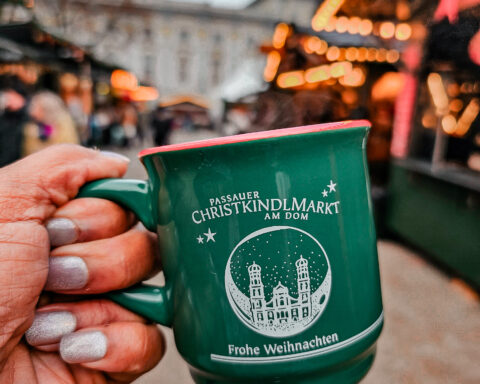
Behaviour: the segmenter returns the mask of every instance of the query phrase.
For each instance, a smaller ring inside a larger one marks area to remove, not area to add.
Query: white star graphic
[[[323,197],[327,197],[328,193],[325,189],[322,191],[322,193]]]
[[[214,235],[215,237],[216,233],[212,233],[210,228],[209,228],[207,233],[205,233],[203,234],[207,237],[207,241],[208,243],[211,239],[211,241],[215,242]]]
[[[333,192],[331,191],[335,192],[336,191],[335,186],[338,184],[334,183],[332,182],[334,181],[330,180],[330,184],[326,186],[330,187],[328,188],[330,189],[329,192]]]
[[[197,238],[197,240],[199,244],[203,244],[204,239],[200,234]]]

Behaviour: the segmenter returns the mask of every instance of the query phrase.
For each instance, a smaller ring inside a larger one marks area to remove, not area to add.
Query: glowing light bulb
[[[326,56],[327,60],[332,61],[336,61],[338,58],[340,54],[340,52],[339,48],[335,46],[330,46],[332,47],[329,47],[326,53]]]
[[[358,52],[357,48],[353,47],[349,47],[346,51],[346,52],[345,56],[346,60],[351,61],[355,61],[357,58]]]
[[[401,23],[396,26],[395,33],[395,38],[398,40],[403,41],[407,40],[411,37],[412,31],[412,29],[410,25],[406,23]]]
[[[380,36],[385,39],[389,39],[393,37],[395,33],[395,25],[391,22],[383,22],[380,26]]]
[[[398,51],[393,49],[391,50],[389,50],[386,55],[386,59],[388,63],[394,63],[398,61],[400,57],[400,55]]]
[[[344,33],[346,32],[348,28],[349,22],[348,18],[346,16],[342,16],[336,19],[336,26],[335,28],[338,33]]]
[[[287,24],[283,23],[279,23],[276,27],[272,39],[272,44],[274,48],[279,49],[283,48],[285,44],[286,40],[290,33],[290,28]]]
[[[373,28],[373,24],[371,20],[367,19],[362,19],[359,25],[359,32],[362,36],[366,36],[372,33]]]
[[[350,18],[348,23],[347,32],[351,34],[358,34],[359,32],[359,28],[361,21],[362,20],[358,17],[353,17],[351,18]]]

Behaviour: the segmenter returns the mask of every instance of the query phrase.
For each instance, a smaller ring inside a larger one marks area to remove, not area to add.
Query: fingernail
[[[44,312],[36,313],[34,320],[31,326],[25,334],[27,342],[31,345],[35,346],[38,345],[44,345],[58,343],[64,335],[74,332],[76,328],[76,319],[74,315],[67,311],[59,311],[55,312]]]
[[[105,156],[113,158],[127,162],[130,162],[130,159],[127,157],[118,153],[113,152],[109,151],[100,151],[100,155],[101,154]]]
[[[83,363],[96,361],[102,359],[105,355],[107,351],[107,338],[101,331],[86,331],[84,332],[77,332],[66,335],[61,339],[60,346],[60,354],[63,360],[68,363]]]
[[[68,219],[64,218],[53,218],[46,223],[46,227],[49,235],[50,241],[51,246],[59,246],[73,243],[77,240],[78,236],[78,232],[77,227],[74,222]]]
[[[49,270],[46,283],[45,288],[49,290],[66,290],[79,289],[84,287],[88,280],[88,270],[86,265],[82,258],[73,256],[67,256],[65,257],[50,257],[49,262]]]

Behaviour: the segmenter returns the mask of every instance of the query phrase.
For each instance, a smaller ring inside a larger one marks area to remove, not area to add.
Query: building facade
[[[264,287],[262,280],[260,265],[254,263],[248,267],[250,282],[249,288],[251,312],[252,320],[255,325],[263,327],[268,326],[295,323],[311,316],[312,314],[312,308],[309,273],[307,260],[301,256],[296,262],[298,293],[298,298],[290,296],[288,288],[279,282],[272,292],[272,299],[268,302],[265,300]]]
[[[158,87],[161,95],[187,94],[211,95],[218,86],[238,71],[246,60],[258,61],[260,77],[265,56],[259,52],[259,46],[271,38],[275,24],[280,21],[292,22],[305,26],[309,24],[318,2],[311,0],[260,0],[241,10],[230,10],[210,7],[205,5],[163,0],[103,0],[89,1],[85,0],[55,1],[40,0],[36,6],[36,17],[45,25],[56,29],[74,42],[91,50],[98,58],[124,67],[132,71],[143,81]]]

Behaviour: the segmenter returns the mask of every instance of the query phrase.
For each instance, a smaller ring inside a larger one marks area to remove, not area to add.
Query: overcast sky
[[[204,4],[208,4],[213,7],[233,9],[240,9],[244,8],[256,0],[169,0],[172,1],[183,2]]]

